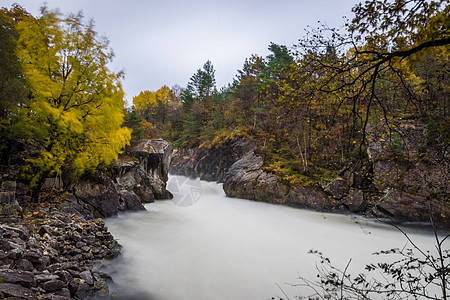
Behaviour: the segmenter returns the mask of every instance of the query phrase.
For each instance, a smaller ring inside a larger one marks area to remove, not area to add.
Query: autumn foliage
[[[113,56],[106,39],[97,36],[92,23],[84,24],[82,14],[62,16],[57,12],[43,8],[41,17],[35,18],[16,5],[11,11],[2,11],[2,18],[14,24],[11,30],[15,35],[15,54],[23,76],[28,94],[27,98],[17,102],[15,107],[5,119],[8,124],[5,138],[11,143],[19,143],[31,149],[23,156],[24,162],[21,173],[23,177],[27,178],[34,189],[33,198],[37,200],[39,189],[46,177],[61,176],[63,172],[76,176],[93,171],[100,164],[106,164],[116,159],[119,152],[130,142],[130,130],[121,126],[124,118],[123,108],[124,104],[120,79],[122,75],[111,72],[107,66]]]
[[[449,6],[447,1],[384,0],[380,1],[369,1],[356,5],[353,9],[355,16],[340,29],[329,28],[325,25],[307,29],[307,33],[297,44],[290,48],[272,43],[268,46],[271,54],[266,57],[254,55],[245,60],[243,68],[238,73],[232,84],[219,90],[215,87],[214,70],[210,60],[192,76],[186,89],[178,95],[182,110],[177,106],[171,120],[172,126],[165,137],[173,141],[175,146],[188,147],[209,145],[239,136],[257,140],[259,154],[264,157],[264,170],[277,174],[280,180],[290,184],[297,185],[331,179],[348,166],[362,163],[367,157],[368,127],[384,121],[391,130],[386,136],[394,136],[397,129],[389,122],[395,119],[419,119],[430,127],[430,132],[436,133],[436,142],[444,148],[448,147],[449,85]],[[158,127],[154,114],[152,118],[140,111],[141,94],[134,99],[135,110],[145,119]]]

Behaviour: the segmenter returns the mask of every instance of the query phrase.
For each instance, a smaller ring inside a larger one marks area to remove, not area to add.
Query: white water
[[[122,293],[126,289],[140,294],[133,299],[192,299],[196,300],[225,299],[269,299],[274,296],[281,296],[285,293],[292,297],[307,292],[290,284],[299,283],[299,275],[314,280],[316,257],[307,253],[311,249],[322,251],[337,267],[344,268],[351,257],[350,271],[361,272],[365,264],[374,260],[373,252],[394,248],[402,248],[406,242],[404,236],[397,230],[389,226],[355,217],[323,213],[226,197],[220,184],[196,181],[185,182],[185,177],[172,176],[168,188],[176,195],[174,200],[159,201],[146,205],[147,212],[129,213],[107,220],[107,226],[123,246],[123,257],[114,263],[117,270],[114,279]],[[432,250],[435,238],[428,232],[407,230],[411,237],[419,246]]]

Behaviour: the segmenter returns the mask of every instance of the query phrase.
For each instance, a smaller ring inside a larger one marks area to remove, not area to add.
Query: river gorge
[[[313,280],[317,273],[316,266],[318,257],[308,254],[308,250],[320,250],[338,268],[344,269],[348,261],[352,259],[349,269],[352,273],[362,272],[366,264],[385,257],[373,256],[373,252],[394,248],[411,247],[401,232],[387,224],[352,215],[343,215],[324,213],[278,205],[226,197],[221,184],[191,179],[180,176],[171,176],[167,187],[174,195],[173,200],[164,200],[146,205],[147,211],[121,214],[117,217],[107,219],[106,223],[110,231],[123,247],[123,255],[112,262],[113,276],[118,294],[125,299],[269,299],[273,297],[292,297],[296,295],[307,296],[311,290],[291,286],[300,283],[299,276]],[[434,251],[435,239],[430,231],[420,225],[420,229],[409,227],[405,229],[412,240],[423,249]],[[446,242],[443,248],[448,250],[450,242]]]

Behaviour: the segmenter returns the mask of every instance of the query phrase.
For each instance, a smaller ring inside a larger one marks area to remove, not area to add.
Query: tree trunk
[[[38,181],[36,186],[32,189],[31,201],[34,203],[38,203],[39,201],[39,196],[43,185],[48,174],[48,172],[44,172],[40,177]]]

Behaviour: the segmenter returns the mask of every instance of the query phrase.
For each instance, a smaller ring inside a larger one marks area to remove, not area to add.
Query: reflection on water
[[[351,257],[350,271],[355,272],[363,271],[365,264],[375,259],[371,254],[375,251],[405,246],[406,241],[400,232],[390,226],[350,216],[317,213],[312,211],[225,197],[221,184],[198,181],[187,181],[185,177],[171,176],[168,186],[175,196],[174,200],[166,200],[146,205],[147,212],[131,213],[107,220],[108,227],[124,248],[122,257],[112,263],[117,271],[114,278],[121,294],[132,291],[135,299],[267,299],[285,293],[292,296],[302,292],[291,284],[298,283],[297,277],[301,276],[313,279],[316,274],[315,266],[316,258],[307,252],[311,249],[320,250],[338,267],[344,267]],[[427,233],[416,231],[410,235],[422,247],[432,249],[434,241],[433,237]],[[131,300],[131,295],[123,297]]]

